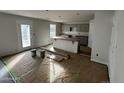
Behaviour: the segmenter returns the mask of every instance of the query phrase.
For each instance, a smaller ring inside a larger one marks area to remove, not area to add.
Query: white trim
[[[98,63],[100,63],[108,66],[109,67],[108,63],[106,62],[94,59],[91,59],[91,61]]]
[[[108,69],[108,73],[110,81],[111,83],[111,78],[110,71],[110,67],[108,63],[106,62],[94,59],[91,59],[91,61],[98,63],[100,63],[106,65],[107,65]]]

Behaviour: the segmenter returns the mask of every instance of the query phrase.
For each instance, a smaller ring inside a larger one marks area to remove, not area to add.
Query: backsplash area
[[[83,32],[71,31],[64,31],[63,34],[66,35],[79,36],[88,36],[89,32]]]
[[[89,32],[89,24],[62,24],[62,32],[66,32],[64,31],[69,32],[73,31],[72,32],[74,31],[79,32]]]

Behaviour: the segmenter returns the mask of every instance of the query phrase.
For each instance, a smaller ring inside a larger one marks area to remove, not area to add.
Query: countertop
[[[58,40],[56,39],[61,40],[74,41],[79,41],[80,39],[72,37],[70,38],[68,37],[57,36],[53,37],[54,40]]]

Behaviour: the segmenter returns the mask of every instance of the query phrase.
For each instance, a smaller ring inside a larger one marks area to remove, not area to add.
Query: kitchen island
[[[69,37],[55,36],[57,37],[53,37],[53,41],[54,39],[53,43],[53,47],[64,50],[65,51],[71,52],[74,53],[78,53],[78,51],[79,39],[73,37],[69,38]]]

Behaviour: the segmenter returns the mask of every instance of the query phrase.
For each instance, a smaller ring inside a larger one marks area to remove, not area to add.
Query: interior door
[[[22,21],[18,20],[17,23],[17,27],[18,41],[18,51],[26,50],[32,48],[33,46],[33,37],[32,39],[33,35],[32,26],[32,22],[28,20],[20,20]]]

